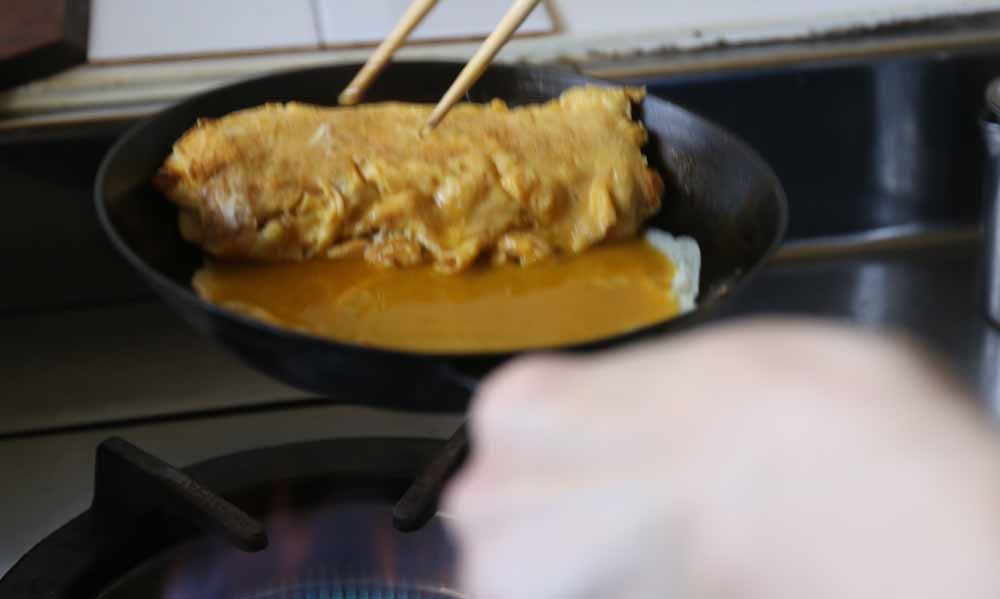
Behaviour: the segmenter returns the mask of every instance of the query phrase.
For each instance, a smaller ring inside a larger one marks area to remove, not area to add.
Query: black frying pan
[[[164,300],[200,331],[228,347],[252,367],[295,386],[331,397],[385,404],[413,410],[455,409],[463,407],[476,380],[511,354],[432,355],[352,345],[288,331],[222,309],[200,299],[189,286],[192,275],[203,260],[199,250],[180,239],[175,208],[149,183],[176,141],[199,117],[220,117],[230,112],[268,102],[296,101],[332,105],[359,66],[337,65],[272,75],[224,87],[189,99],[137,125],[112,148],[98,171],[95,193],[100,221],[116,248]],[[662,99],[646,98],[637,113],[652,136],[646,153],[668,183],[662,211],[649,224],[677,234],[697,238],[704,257],[698,310],[631,333],[580,346],[551,348],[581,350],[604,348],[688,326],[703,319],[742,284],[776,248],[786,228],[787,208],[783,190],[769,166],[747,145],[720,128]],[[606,83],[564,71],[524,66],[492,66],[469,94],[473,102],[500,98],[513,105],[549,100],[573,85]],[[463,65],[449,62],[404,63],[390,65],[366,95],[367,101],[394,100],[434,103],[454,79]]]

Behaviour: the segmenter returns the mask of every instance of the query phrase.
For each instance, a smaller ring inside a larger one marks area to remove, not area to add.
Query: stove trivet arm
[[[115,519],[141,516],[154,511],[166,512],[193,524],[204,530],[219,532],[238,548],[248,551],[258,551],[267,547],[268,540],[262,524],[228,501],[212,492],[173,466],[118,437],[113,437],[102,442],[98,448],[95,475],[95,487],[92,507],[94,511]]]
[[[420,473],[395,506],[393,511],[394,525],[399,531],[410,532],[420,529],[435,514],[440,494],[451,475],[462,465],[468,453],[469,443],[466,423],[463,423],[449,439],[441,450]]]

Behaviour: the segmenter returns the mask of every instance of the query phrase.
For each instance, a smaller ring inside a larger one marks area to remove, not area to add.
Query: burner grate
[[[392,504],[443,445],[438,439],[350,438],[313,441],[258,449],[222,456],[179,470],[118,438],[106,441],[98,450],[94,498],[90,508],[40,542],[0,579],[0,598],[45,599],[56,597],[159,597],[163,599],[230,599],[276,597],[303,599],[452,599],[460,596],[453,588],[454,551],[441,522],[436,518],[416,533],[404,534],[393,527]]]
[[[178,469],[118,437],[111,437],[98,447],[95,471],[95,487],[92,508],[98,516],[121,525],[133,525],[134,521],[154,509],[169,513],[206,531],[221,533],[235,546],[245,551],[259,551],[268,545],[267,535],[261,524],[234,505],[206,488]]]

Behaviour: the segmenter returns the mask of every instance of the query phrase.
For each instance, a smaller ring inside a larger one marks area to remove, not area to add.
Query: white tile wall
[[[105,60],[151,56],[294,47],[335,46],[376,42],[386,35],[411,0],[93,0],[90,57]],[[627,50],[633,46],[696,45],[722,40],[733,42],[825,32],[834,29],[878,24],[903,19],[1000,9],[999,0],[550,0],[560,17],[561,35],[536,38],[532,43],[542,48],[551,41],[550,55],[582,50],[571,42],[577,40],[593,49],[603,49],[594,40],[616,40],[612,47]],[[492,29],[513,0],[442,0],[412,36],[418,40],[482,37]],[[543,3],[520,29],[521,34],[551,32],[554,20]]]
[[[389,33],[411,0],[372,0],[356,1],[334,0],[317,0],[319,9],[320,28],[324,43],[334,45],[379,41]],[[484,37],[492,31],[511,5],[509,0],[440,0],[438,4],[412,34],[411,39],[418,40]],[[547,32],[553,30],[553,23],[546,7],[540,4],[518,30],[519,34]]]
[[[338,45],[378,42],[389,32],[410,0],[93,0],[89,48],[90,60],[117,60],[179,55],[306,47],[317,47],[321,44]],[[441,0],[438,6],[414,32],[412,38],[417,40],[483,37],[493,29],[510,5],[504,0]],[[549,32],[554,27],[546,7],[540,5],[519,29],[520,34]]]
[[[311,0],[92,0],[89,57],[93,60],[108,60],[177,55],[297,47],[316,47],[320,41]]]

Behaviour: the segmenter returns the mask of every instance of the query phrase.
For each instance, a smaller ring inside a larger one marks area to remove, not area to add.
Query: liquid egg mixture
[[[657,232],[662,238],[640,238],[597,246],[579,254],[558,256],[526,267],[512,264],[476,266],[458,274],[442,274],[429,265],[403,269],[384,268],[367,262],[360,256],[300,262],[256,263],[209,261],[194,277],[193,286],[202,297],[218,305],[287,328],[341,341],[385,348],[429,352],[480,352],[517,350],[585,342],[634,330],[664,320],[693,307],[700,258],[695,243]]]

